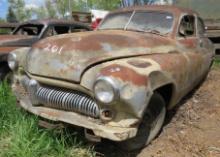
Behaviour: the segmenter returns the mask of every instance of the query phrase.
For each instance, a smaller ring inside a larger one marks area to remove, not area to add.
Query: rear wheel
[[[120,142],[119,145],[121,148],[127,151],[131,151],[136,150],[142,148],[147,145],[157,136],[161,129],[163,125],[165,119],[166,111],[165,102],[163,98],[160,94],[156,93],[154,93],[151,99],[144,116],[142,121],[139,127],[139,129],[136,136],[133,138],[126,141]]]

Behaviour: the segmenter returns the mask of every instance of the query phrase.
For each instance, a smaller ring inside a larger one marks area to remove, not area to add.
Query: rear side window
[[[179,30],[179,36],[188,36],[186,37],[190,36],[194,36],[195,34],[195,17],[192,15],[185,15],[181,20]]]
[[[69,33],[70,27],[68,26],[54,26],[55,35],[56,34],[64,34]]]

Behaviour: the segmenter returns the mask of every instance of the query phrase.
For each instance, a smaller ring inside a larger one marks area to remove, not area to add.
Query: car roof
[[[117,11],[110,12],[113,13],[127,12],[130,11],[146,11],[144,10],[149,11],[161,11],[173,13],[178,15],[182,13],[194,14],[198,14],[196,12],[189,9],[179,7],[172,5],[145,5],[141,6],[138,6],[128,7],[116,10]]]
[[[43,19],[39,20],[33,20],[27,21],[22,23],[21,25],[30,24],[36,24],[51,25],[65,24],[72,25],[78,25],[82,26],[89,27],[87,24],[79,22],[77,22],[73,20],[57,19]]]
[[[18,26],[20,24],[18,23],[9,23],[3,22],[5,23],[0,23],[0,28],[14,28]]]

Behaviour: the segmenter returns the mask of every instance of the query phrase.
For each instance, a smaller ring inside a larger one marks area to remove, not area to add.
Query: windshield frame
[[[172,24],[170,28],[170,31],[169,32],[164,34],[163,33],[157,34],[163,36],[167,36],[173,34],[174,29],[175,25],[175,21],[176,19],[175,15],[171,12],[167,11],[153,10],[134,10],[132,11],[130,10],[128,11],[114,12],[107,15],[104,19],[105,20],[102,20],[98,28],[97,29],[97,30],[117,30],[132,31],[128,29],[127,29],[129,25],[132,20],[132,19],[136,12],[137,13],[141,13],[145,12],[145,13],[149,12],[153,13],[151,12],[156,12],[162,14],[167,14],[165,13],[172,15],[173,19]],[[105,21],[109,16],[114,15],[120,14],[129,13],[130,11],[131,15],[128,21],[125,25],[125,27],[120,29],[121,28],[115,28],[117,29],[112,28],[112,29],[111,28],[101,29],[100,28]],[[149,33],[153,33],[149,31],[144,31],[144,30],[142,31],[137,29],[137,32]],[[135,31],[134,29],[133,31]],[[154,32],[153,34],[155,34]]]

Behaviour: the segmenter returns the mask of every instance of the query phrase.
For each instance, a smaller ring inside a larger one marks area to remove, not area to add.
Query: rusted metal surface
[[[201,81],[208,72],[213,58],[214,52],[213,46],[209,40],[201,34],[199,34],[196,27],[193,35],[188,35],[186,32],[183,37],[179,32],[183,15],[198,16],[195,12],[170,6],[154,6],[146,7],[136,7],[120,10],[109,14],[106,18],[113,14],[122,14],[132,11],[144,11],[167,12],[173,14],[173,24],[170,32],[164,35],[153,32],[146,32],[138,30],[98,30],[94,32],[87,32],[58,36],[43,40],[34,45],[31,51],[27,53],[26,60],[19,63],[25,71],[21,72],[15,71],[15,85],[21,86],[22,79],[27,76],[40,84],[62,88],[62,90],[76,90],[90,96],[97,104],[101,113],[109,113],[105,115],[101,114],[100,119],[93,118],[73,112],[68,112],[61,109],[54,109],[42,107],[35,107],[31,102],[28,94],[24,97],[19,96],[18,98],[21,102],[22,107],[35,114],[52,120],[61,121],[83,127],[92,130],[95,135],[113,140],[120,141],[134,137],[152,96],[155,91],[164,87],[170,87],[165,95],[167,108],[169,109],[176,105],[184,95],[185,95]],[[94,92],[96,83],[101,80],[108,81],[115,93],[114,99],[108,103],[100,102]],[[108,116],[113,116],[107,120],[101,116]],[[19,94],[19,90],[13,90]],[[67,96],[64,96],[64,103]]]
[[[168,39],[154,35],[146,35],[134,32],[128,32],[124,33],[124,31],[99,31],[95,32],[83,33],[78,33],[74,36],[68,35],[46,39],[33,46],[33,50],[28,55],[28,71],[33,74],[42,75],[52,77],[60,78],[72,81],[79,82],[82,74],[85,69],[90,66],[98,62],[102,62],[108,60],[119,58],[137,56],[144,55],[147,53],[158,53],[160,48],[162,49],[165,47],[162,45],[173,45],[172,41]],[[157,50],[153,51],[150,47],[156,47]],[[39,68],[38,64],[44,65]],[[45,60],[44,58],[50,58],[49,60]],[[69,72],[71,69],[72,73]]]
[[[0,28],[9,28],[14,29],[15,28],[20,24],[18,23],[0,23]]]
[[[77,27],[82,28],[86,30],[90,30],[90,27],[85,24],[78,22],[76,22],[71,20],[67,20],[49,19],[46,19],[42,20],[33,20],[29,21],[19,24],[12,34],[10,35],[1,35],[0,38],[0,51],[1,49],[0,53],[5,53],[3,54],[9,53],[11,49],[8,49],[8,47],[13,47],[12,50],[15,48],[28,47],[32,46],[33,44],[41,39],[46,37],[45,34],[46,31],[52,26],[62,26]],[[17,31],[22,28],[27,26],[30,25],[42,25],[42,28],[40,33],[39,31],[37,36],[29,35],[18,35]],[[7,27],[4,25],[2,25],[2,27]],[[1,24],[0,26],[1,28]]]
[[[94,134],[97,136],[111,139],[115,141],[119,141],[124,140],[128,138],[132,138],[136,133],[137,129],[135,128],[117,128],[106,124],[102,124],[99,120],[95,120],[91,118],[88,118],[79,114],[72,112],[68,112],[60,110],[53,109],[42,107],[33,107],[31,103],[27,96],[22,96],[19,91],[21,90],[19,86],[13,86],[12,90],[14,90],[17,97],[18,98],[20,98],[20,105],[26,110],[32,113],[40,116],[46,119],[59,122],[60,121],[89,129],[93,130]]]

